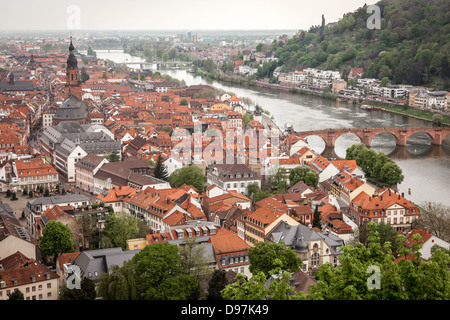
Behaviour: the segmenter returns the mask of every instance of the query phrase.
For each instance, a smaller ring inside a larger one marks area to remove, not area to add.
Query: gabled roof
[[[251,247],[235,233],[225,228],[222,228],[217,231],[217,234],[209,239],[209,242],[212,244],[215,255],[219,255],[230,254],[238,252],[249,251],[247,250]]]
[[[3,267],[3,270],[0,270],[0,279],[5,282],[6,288],[11,288],[49,280],[59,278],[57,274],[49,269],[38,261],[34,259],[30,259],[25,256],[19,251],[1,260],[0,263]]]
[[[412,230],[407,236],[405,244],[406,246],[411,247],[417,243],[417,241],[413,240],[414,235],[420,235],[422,238],[422,242],[420,243],[424,243],[433,236],[420,228],[416,228]]]

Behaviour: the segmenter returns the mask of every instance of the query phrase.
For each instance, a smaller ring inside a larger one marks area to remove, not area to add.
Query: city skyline
[[[126,2],[98,0],[94,2],[85,0],[73,1],[64,0],[56,2],[48,0],[38,1],[23,0],[19,5],[15,2],[6,3],[2,5],[3,11],[8,13],[0,22],[0,31],[39,31],[46,30],[51,31],[78,30],[82,31],[97,30],[244,30],[282,30],[307,29],[313,25],[320,25],[322,13],[327,23],[332,22],[337,22],[345,13],[354,11],[365,4],[370,5],[366,0],[346,0],[337,2],[330,0],[313,3],[298,0],[262,1],[241,1],[231,0],[225,5],[221,2],[215,1],[193,0],[188,3],[183,1],[175,0],[163,2],[135,0],[130,0]]]

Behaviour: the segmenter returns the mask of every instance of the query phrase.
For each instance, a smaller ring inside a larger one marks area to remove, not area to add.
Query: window
[[[50,289],[51,287],[51,283],[47,283],[47,288]]]
[[[319,254],[317,253],[313,253],[311,257],[311,264],[312,268],[318,268],[319,266]]]

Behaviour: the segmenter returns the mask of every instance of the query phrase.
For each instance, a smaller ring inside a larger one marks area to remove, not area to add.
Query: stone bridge
[[[399,127],[377,128],[346,128],[328,129],[307,131],[295,132],[295,135],[301,138],[305,138],[309,136],[316,136],[320,137],[324,140],[326,147],[334,147],[337,139],[344,134],[352,133],[359,137],[362,143],[368,147],[371,147],[372,139],[380,133],[390,133],[395,137],[397,146],[406,146],[408,138],[415,133],[422,132],[427,134],[430,138],[432,145],[442,145],[442,142],[447,135],[450,134],[450,127],[431,127]]]

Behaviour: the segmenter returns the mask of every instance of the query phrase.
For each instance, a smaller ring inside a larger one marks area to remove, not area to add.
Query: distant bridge
[[[450,134],[450,127],[389,127],[387,128],[345,128],[329,129],[295,132],[295,135],[301,138],[305,138],[309,136],[318,136],[324,140],[326,147],[334,147],[337,139],[344,134],[352,133],[359,137],[362,143],[368,147],[370,147],[374,137],[382,133],[389,133],[395,137],[397,146],[406,146],[408,138],[415,133],[422,132],[427,134],[430,138],[431,144],[440,146],[447,135]]]

